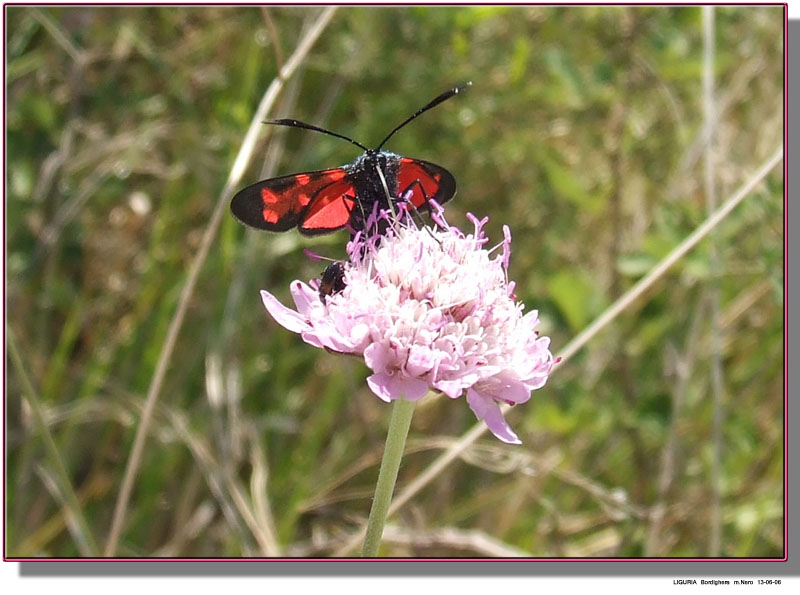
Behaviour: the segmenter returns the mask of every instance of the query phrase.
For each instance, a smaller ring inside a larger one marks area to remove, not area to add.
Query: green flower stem
[[[401,399],[397,399],[394,404],[385,447],[378,478],[372,506],[369,517],[362,553],[362,557],[377,557],[384,526],[394,489],[403,452],[415,405],[415,402]]]

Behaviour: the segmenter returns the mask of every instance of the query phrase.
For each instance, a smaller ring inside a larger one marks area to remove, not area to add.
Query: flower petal
[[[393,395],[390,390],[390,381],[389,383],[390,376],[382,372],[370,375],[366,380],[369,387],[375,395],[385,402],[391,402]]]
[[[384,373],[375,373],[367,378],[367,383],[374,394],[383,400],[388,402],[394,399],[402,399],[410,401],[417,401],[428,393],[428,384],[422,380],[397,374],[391,375]]]
[[[406,368],[409,374],[416,377],[422,376],[431,370],[434,366],[436,362],[436,355],[429,347],[413,345],[410,349],[406,363]]]
[[[310,286],[300,281],[293,281],[290,286],[290,290],[298,312],[303,315],[307,315],[316,307],[323,307],[318,291],[313,290]]]
[[[297,333],[311,330],[312,328],[305,317],[291,309],[286,307],[271,294],[263,289],[261,293],[262,300],[268,312],[275,320],[279,324],[288,330]]]
[[[366,347],[363,352],[363,355],[366,365],[377,374],[381,374],[385,372],[387,365],[391,357],[391,350],[386,346],[381,343],[372,343]]]
[[[464,390],[465,386],[462,382],[457,380],[453,381],[441,380],[433,383],[433,387],[439,390],[451,399],[455,399],[461,396]]]
[[[531,332],[533,332],[534,327],[539,324],[538,310],[531,310],[523,316],[521,320],[521,324],[525,328]]]
[[[510,444],[521,444],[521,442],[505,420],[499,406],[491,397],[486,397],[476,390],[470,389],[467,392],[467,401],[473,412],[479,420],[484,420],[492,433],[499,439]]]
[[[345,353],[354,353],[353,346],[348,336],[340,333],[338,329],[331,325],[317,325],[317,335],[323,347],[336,352]]]
[[[505,402],[512,405],[527,402],[530,398],[531,394],[531,390],[525,383],[501,373],[486,380],[476,384],[474,388],[483,394],[495,400]]]
[[[320,340],[319,333],[316,329],[312,331],[305,331],[300,333],[302,340],[308,344],[318,348],[323,348],[325,347],[324,343]]]
[[[362,353],[367,345],[368,345],[370,337],[370,328],[367,324],[361,323],[356,323],[350,328],[349,338],[355,352]]]

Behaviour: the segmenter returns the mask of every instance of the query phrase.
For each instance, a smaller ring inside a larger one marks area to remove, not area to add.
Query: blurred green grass
[[[211,7],[7,7],[7,320],[95,541],[104,543],[140,411],[183,283],[258,100],[320,9]],[[386,149],[439,163],[454,173],[460,191],[447,210],[450,223],[466,225],[465,212],[491,216],[488,233],[499,242],[506,222],[514,237],[510,272],[522,302],[539,312],[556,353],[707,217],[703,186],[702,23],[699,7],[493,7],[340,8],[269,117],[294,117],[324,126],[370,145],[439,92],[468,79],[474,87],[404,128]],[[726,558],[783,556],[783,177],[778,170],[718,228],[719,268],[712,267],[705,241],[508,417],[525,444],[512,448],[486,436],[403,509],[392,522],[411,535],[387,542],[383,554],[400,556],[492,555],[474,535],[484,535],[532,556],[702,557],[712,555],[714,439],[721,445],[721,552]],[[252,556],[264,553],[266,540],[282,555],[330,555],[367,516],[390,410],[366,389],[364,364],[310,348],[266,317],[257,290],[267,288],[288,302],[288,282],[321,274],[301,248],[341,257],[346,234],[312,239],[250,232],[227,215],[192,297],[151,429],[118,554],[125,556]],[[783,7],[720,7],[714,11],[717,123],[714,153],[719,199],[729,196],[783,141]],[[7,557],[85,556],[52,480],[54,471],[23,400],[20,372],[9,359],[7,386]],[[258,155],[242,185],[276,174],[347,164],[359,152],[343,141],[302,131],[265,129]],[[475,422],[464,400],[427,399],[417,409],[399,481],[406,485],[450,442]],[[715,433],[711,383],[710,285],[719,286],[723,403],[721,431]]]

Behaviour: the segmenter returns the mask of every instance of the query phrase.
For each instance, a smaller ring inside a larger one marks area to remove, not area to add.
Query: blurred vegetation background
[[[7,228],[7,557],[101,556],[143,404],[193,260],[260,98],[322,9],[318,7],[7,7]],[[339,8],[268,114],[319,124],[370,145],[435,95],[466,79],[475,85],[403,129],[385,148],[440,164],[454,173],[460,189],[446,210],[451,224],[467,227],[466,212],[491,216],[487,232],[499,243],[506,222],[514,237],[510,273],[526,309],[538,309],[555,354],[706,219],[703,71],[707,63],[715,75],[714,192],[722,203],[783,143],[783,7],[719,7],[713,10],[713,56],[704,62],[702,9],[689,7],[492,7]],[[705,240],[555,373],[546,386],[507,415],[524,444],[510,447],[486,434],[390,519],[382,554],[394,556],[675,557],[774,557],[784,555],[784,429],[783,174],[779,167]],[[364,363],[312,348],[268,318],[257,291],[266,287],[289,303],[288,282],[318,277],[323,266],[304,257],[303,247],[340,258],[348,234],[316,238],[252,232],[225,214],[190,300],[148,433],[117,556],[334,556],[368,514],[391,408],[369,393]],[[265,127],[239,188],[268,176],[347,164],[360,152],[346,142],[311,132]],[[464,400],[428,397],[418,405],[398,483],[400,491],[476,421]],[[47,433],[35,423],[41,409]]]

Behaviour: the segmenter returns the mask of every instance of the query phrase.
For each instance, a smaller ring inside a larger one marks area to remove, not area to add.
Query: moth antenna
[[[276,120],[269,120],[262,122],[265,124],[277,125],[291,127],[301,128],[319,132],[345,140],[357,146],[367,152],[369,149],[360,143],[348,137],[317,126],[292,119],[278,119]]]
[[[471,81],[468,82],[442,93],[409,117],[394,129],[387,136],[378,146],[375,150],[380,150],[387,141],[399,130],[418,116],[443,102],[448,99],[464,91],[472,85]]]

